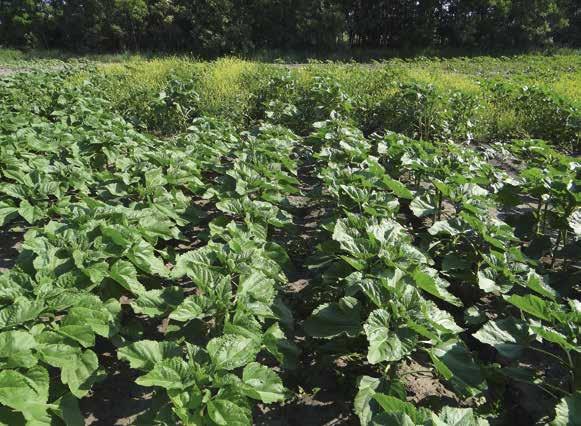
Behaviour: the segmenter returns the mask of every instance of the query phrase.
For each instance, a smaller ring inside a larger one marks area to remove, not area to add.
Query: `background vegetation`
[[[79,81],[86,79],[109,101],[118,112],[140,129],[160,135],[167,135],[186,130],[194,118],[208,116],[227,120],[240,128],[266,118],[266,111],[276,110],[284,124],[299,134],[308,134],[310,122],[326,118],[319,105],[340,102],[342,97],[348,97],[343,114],[368,135],[387,128],[417,138],[446,141],[481,142],[508,141],[515,138],[537,138],[549,141],[567,151],[577,152],[581,135],[581,56],[573,54],[563,54],[550,57],[533,55],[495,58],[489,57],[476,58],[393,60],[367,65],[314,62],[304,66],[289,66],[254,62],[231,58],[208,62],[194,62],[185,57],[148,59],[140,57],[105,57],[108,62],[92,63],[73,78]],[[289,111],[289,104],[299,111]],[[60,62],[61,67],[70,65]]]
[[[398,53],[430,49],[515,49],[544,47],[554,45],[580,46],[581,42],[581,4],[575,0],[422,0],[413,2],[406,0],[143,0],[22,0],[18,1],[4,0],[0,2],[0,39],[6,46],[32,48],[57,48],[80,51],[102,50],[113,51],[125,50],[186,51],[207,56],[236,53],[258,52],[262,49],[290,49],[328,51],[346,48],[381,49],[397,49]]]

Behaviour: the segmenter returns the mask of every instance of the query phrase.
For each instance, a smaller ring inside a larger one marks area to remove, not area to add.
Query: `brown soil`
[[[14,265],[20,249],[23,236],[22,232],[0,231],[0,273],[5,272]]]
[[[87,397],[81,400],[81,409],[84,416],[86,426],[125,426],[134,424],[136,417],[149,408],[152,395],[152,388],[142,387],[136,384],[135,379],[141,374],[130,369],[125,362],[119,361],[114,354],[106,352],[100,355],[100,364],[106,368],[108,374],[106,379],[101,383],[94,385],[91,394]]]

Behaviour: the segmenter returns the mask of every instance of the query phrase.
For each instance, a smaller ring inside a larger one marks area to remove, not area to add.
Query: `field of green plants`
[[[265,64],[229,59],[201,63],[180,57],[150,60],[0,63],[0,186],[0,425],[435,425],[580,425],[581,413],[581,55],[395,60],[372,64]]]

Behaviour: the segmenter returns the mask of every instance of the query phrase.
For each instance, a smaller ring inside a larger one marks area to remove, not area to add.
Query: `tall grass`
[[[181,131],[197,116],[210,116],[224,119],[242,127],[263,117],[270,101],[276,100],[297,106],[301,111],[294,121],[285,123],[299,132],[307,132],[311,123],[321,117],[312,104],[323,101],[332,105],[334,101],[314,98],[338,96],[332,90],[339,90],[353,102],[348,117],[367,132],[393,130],[417,137],[481,141],[504,140],[516,137],[553,137],[556,144],[574,144],[579,138],[575,123],[579,123],[581,98],[581,61],[577,55],[493,57],[440,59],[417,58],[408,60],[394,59],[381,63],[366,64],[322,63],[314,62],[304,65],[267,64],[234,58],[224,58],[214,61],[198,61],[181,55],[154,59],[132,56],[120,62],[98,63],[96,69],[87,74],[119,111],[136,125],[152,132],[170,134]],[[322,77],[334,82],[340,87],[326,91],[316,87]],[[293,84],[279,84],[286,74]]]

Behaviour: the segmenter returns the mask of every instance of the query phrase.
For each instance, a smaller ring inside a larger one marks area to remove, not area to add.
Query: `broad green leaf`
[[[412,199],[413,195],[411,191],[402,183],[387,176],[384,176],[383,183],[399,198],[408,199]]]
[[[551,328],[547,326],[539,326],[531,325],[530,330],[545,340],[557,344],[567,351],[572,351],[581,352],[581,346],[577,346],[573,344],[573,340],[568,338],[562,334]]]
[[[547,321],[551,321],[551,309],[546,301],[534,295],[518,296],[520,295],[512,295],[506,298],[507,302],[515,306],[525,312],[543,320]]]
[[[489,424],[486,420],[477,418],[474,414],[473,410],[470,408],[444,407],[438,415],[432,414],[432,421],[434,422],[434,426],[485,426]]]
[[[14,368],[19,367],[30,368],[37,364],[37,357],[31,352],[36,346],[36,342],[32,334],[28,332],[19,330],[0,333],[0,365],[3,368]]]
[[[183,300],[183,291],[178,287],[166,287],[162,289],[155,289],[140,293],[138,298],[131,304],[131,306],[135,313],[142,314],[152,317],[162,315],[171,309],[179,305]]]
[[[67,337],[80,343],[83,347],[87,348],[91,347],[95,345],[95,334],[90,326],[86,325],[63,325],[57,329],[57,332]]]
[[[549,424],[552,426],[575,426],[580,424],[581,414],[581,392],[577,392],[574,394],[564,398],[558,403],[555,409],[556,414],[554,420]]]
[[[66,393],[66,394],[53,403],[58,406],[57,415],[65,422],[66,426],[84,426],[85,422],[84,417],[79,407],[79,400],[70,393]]]
[[[39,217],[39,215],[36,208],[32,205],[26,200],[22,200],[18,209],[18,214],[26,220],[30,224],[34,224]]]
[[[429,234],[434,236],[441,235],[454,236],[459,235],[460,231],[451,225],[449,221],[446,220],[442,221],[438,221],[433,224],[428,230]]]
[[[311,337],[326,338],[332,338],[344,334],[350,337],[354,337],[360,334],[362,330],[361,321],[361,309],[359,301],[352,297],[345,297],[337,303],[320,305],[305,322],[304,325],[305,330]]]
[[[554,289],[550,287],[547,281],[547,277],[543,277],[538,274],[533,270],[528,273],[526,285],[532,290],[536,292],[542,296],[552,299],[556,298],[556,293]]]
[[[143,285],[138,281],[137,276],[137,271],[133,264],[124,260],[120,260],[113,264],[110,270],[110,277],[127,290],[135,294],[139,294],[146,291]]]
[[[162,341],[142,340],[118,349],[117,353],[119,359],[128,361],[131,368],[136,369],[149,370],[154,367],[157,363],[165,359],[176,357],[181,355],[181,351],[179,347],[176,343],[169,341]]]
[[[66,363],[62,366],[61,373],[61,381],[69,386],[70,392],[78,398],[84,397],[90,390],[93,384],[101,379],[99,370],[98,359],[95,353],[91,350],[87,350],[77,357],[74,363]]]
[[[284,368],[291,370],[296,369],[300,352],[299,347],[291,341],[287,339],[280,327],[279,323],[274,323],[264,334],[263,343],[267,351],[271,353]]]
[[[238,297],[247,295],[256,300],[268,303],[272,303],[276,292],[275,281],[266,277],[262,272],[254,271],[248,275],[241,276],[237,295]]]
[[[478,285],[481,290],[487,293],[503,293],[503,288],[497,284],[494,280],[494,271],[491,269],[482,269],[484,270],[479,270],[477,275],[478,281]]]
[[[449,292],[445,287],[449,284],[437,275],[437,271],[430,269],[424,271],[417,269],[413,274],[413,277],[418,287],[432,295],[441,299],[455,306],[462,306],[461,300]]]
[[[11,206],[10,205],[0,201],[0,227],[2,227],[9,223],[11,221],[18,216],[18,208]]]
[[[373,399],[373,396],[381,385],[381,379],[369,377],[370,376],[363,376],[358,379],[358,392],[354,400],[354,410],[359,419],[362,426],[368,425],[371,420],[373,414],[371,405],[370,404]]]
[[[208,415],[212,421],[221,426],[250,426],[252,423],[249,412],[245,409],[228,400],[222,399],[215,399],[208,402]]]
[[[98,262],[93,264],[86,267],[82,268],[82,272],[91,280],[91,282],[97,285],[101,283],[103,279],[109,275],[109,268],[107,262]]]
[[[493,321],[488,322],[472,336],[481,342],[493,346],[501,355],[510,359],[514,359],[518,358],[526,347],[530,344],[531,340],[528,330],[527,324],[512,317],[501,320]]]
[[[568,219],[568,223],[571,228],[577,237],[581,237],[581,209],[577,209],[570,215]],[[0,212],[0,216],[1,218],[1,214]]]
[[[418,425],[424,424],[429,418],[431,413],[426,408],[417,408],[412,404],[391,396],[380,393],[375,393],[372,398],[377,401],[383,410],[387,413],[405,413],[412,420],[413,424]]]
[[[429,303],[427,306],[427,318],[435,329],[441,333],[448,334],[457,334],[462,333],[463,329],[457,325],[452,314],[445,310],[438,308],[435,303]]]
[[[136,238],[134,234],[126,227],[119,225],[109,225],[107,226],[102,226],[101,229],[102,234],[111,239],[112,242],[124,249],[128,249],[133,243]]]
[[[279,376],[269,368],[253,361],[244,368],[243,373],[242,380],[245,386],[242,388],[242,392],[249,397],[263,402],[269,404],[273,402],[281,401],[285,399],[285,389]]]
[[[169,273],[163,261],[155,255],[154,247],[150,244],[143,240],[140,240],[131,247],[127,253],[128,258],[136,267],[149,274],[158,275],[162,277],[168,277]]]
[[[171,274],[173,278],[180,278],[186,275],[191,278],[194,283],[202,288],[211,288],[214,282],[218,281],[220,274],[216,271],[212,270],[211,261],[203,251],[199,250],[194,250],[178,255],[176,258],[175,266],[172,270]]]
[[[45,307],[42,302],[27,299],[23,297],[18,297],[13,303],[13,304],[5,308],[0,311],[0,328],[5,328],[25,323],[34,320],[44,311]]]
[[[148,387],[157,386],[166,389],[184,389],[195,383],[195,370],[181,358],[164,359],[156,363],[153,369],[146,374],[136,379],[135,382],[140,385]]]
[[[182,322],[186,322],[195,319],[201,319],[213,315],[216,311],[211,299],[207,297],[199,295],[192,295],[183,300],[183,302],[172,311],[169,317],[172,320]]]
[[[399,360],[413,351],[417,342],[417,336],[410,328],[401,328],[396,325],[394,331],[390,330],[390,326],[395,327],[390,322],[390,316],[388,311],[384,309],[379,309],[372,312],[364,326],[365,333],[369,342],[369,346],[367,358],[371,364],[375,364],[386,361],[391,362]]]
[[[394,412],[385,412],[374,416],[369,424],[371,426],[418,426],[418,424],[411,419],[406,413],[393,411]]]
[[[97,306],[92,307],[80,306],[76,306],[70,309],[67,315],[63,320],[62,325],[67,326],[73,325],[78,326],[89,326],[93,331],[95,333],[103,337],[110,337],[118,332],[114,316],[103,306]]]
[[[37,365],[23,374],[14,370],[6,370],[0,371],[0,403],[22,413],[31,425],[38,424],[50,424],[50,419],[47,412],[49,406],[47,405],[49,393],[49,376],[47,370]]]
[[[448,380],[457,391],[465,395],[472,396],[480,394],[487,386],[485,379],[480,368],[473,358],[471,354],[461,341],[454,340],[450,340],[432,348],[428,352],[438,372],[447,380]]]
[[[208,353],[213,363],[217,369],[232,370],[243,366],[254,360],[261,347],[255,340],[251,338],[233,334],[227,334],[222,336],[214,338],[208,343],[207,348]]]
[[[77,359],[81,356],[83,350],[77,346],[79,345],[67,343],[69,339],[56,333],[43,333],[50,335],[49,339],[42,339],[49,341],[41,342],[40,341],[36,349],[42,361],[56,368],[63,368],[68,365],[73,365],[77,363]]]
[[[436,212],[436,206],[427,201],[422,197],[415,197],[410,204],[410,208],[415,216],[419,218],[432,215]]]

